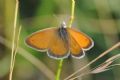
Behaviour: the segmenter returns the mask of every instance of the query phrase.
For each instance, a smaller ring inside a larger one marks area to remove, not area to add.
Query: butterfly
[[[75,58],[79,59],[85,56],[85,51],[86,51],[92,48],[94,44],[92,39],[85,34],[73,28],[70,28],[66,27],[65,23],[62,23],[60,27],[56,27],[44,29],[36,32],[27,37],[25,41],[29,46],[39,51],[43,52],[47,52],[48,56],[55,59],[59,59],[68,58],[66,57],[71,56]]]

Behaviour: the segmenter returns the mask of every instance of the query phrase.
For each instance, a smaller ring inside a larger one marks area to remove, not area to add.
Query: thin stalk
[[[69,79],[79,72],[83,70],[95,62],[99,59],[101,58],[113,50],[119,47],[120,46],[120,42],[119,42],[104,52],[100,54],[97,58],[94,59],[86,65],[81,68],[75,72],[70,75],[66,78],[63,80],[68,80]]]
[[[12,44],[12,49],[11,56],[10,69],[9,80],[12,80],[13,67],[13,61],[15,48],[15,35],[16,37],[15,33],[16,35],[16,30],[17,20],[18,8],[18,1],[16,0],[15,12],[14,23],[13,33]]]
[[[62,58],[59,62],[58,71],[57,70],[56,80],[60,80],[60,76],[62,69],[63,64],[63,60]]]
[[[69,22],[68,27],[70,27],[70,29],[73,22],[74,18],[75,5],[75,0],[72,0],[71,13],[70,21]],[[64,59],[61,59],[59,62],[58,70],[56,75],[56,79],[54,80],[60,80],[60,76],[62,69]]]
[[[17,37],[16,47],[14,53],[13,59],[13,63],[12,66],[13,64],[13,68],[14,70],[15,60],[16,56],[19,43],[19,41],[21,30],[22,27],[20,25]]]
[[[68,26],[69,28],[70,26],[70,29],[74,19],[75,5],[75,0],[72,0],[72,4],[71,11],[71,15],[70,20]]]
[[[20,55],[31,63],[40,71],[50,80],[54,80],[53,79],[55,76],[53,72],[41,61],[34,56],[23,48],[19,46],[18,47],[18,54]],[[0,43],[4,45],[10,49],[12,49],[11,43],[12,42],[6,39],[1,36],[0,37]]]

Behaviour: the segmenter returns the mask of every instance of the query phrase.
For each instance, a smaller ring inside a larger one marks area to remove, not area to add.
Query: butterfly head
[[[66,28],[67,27],[65,22],[64,21],[62,22],[60,27],[62,28]]]

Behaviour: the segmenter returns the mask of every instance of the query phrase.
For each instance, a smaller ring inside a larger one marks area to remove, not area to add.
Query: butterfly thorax
[[[68,35],[67,28],[65,28],[62,24],[60,28],[58,28],[58,34],[61,39],[67,43],[68,43]]]

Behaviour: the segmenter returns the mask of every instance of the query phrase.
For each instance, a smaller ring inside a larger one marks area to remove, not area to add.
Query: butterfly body
[[[68,33],[66,28],[62,26],[59,28],[58,29],[57,33],[60,38],[68,44]]]
[[[85,55],[84,51],[89,50],[92,46],[93,48],[93,43],[92,39],[83,33],[79,31],[74,29],[75,28],[70,28],[64,27],[66,26],[62,24],[61,27],[57,28],[52,28],[46,29],[36,32],[31,35],[26,39],[26,43],[31,47],[41,51],[42,50],[46,51],[48,55],[52,58],[56,59],[67,58],[70,54],[72,57],[79,58],[80,58],[84,56]]]

